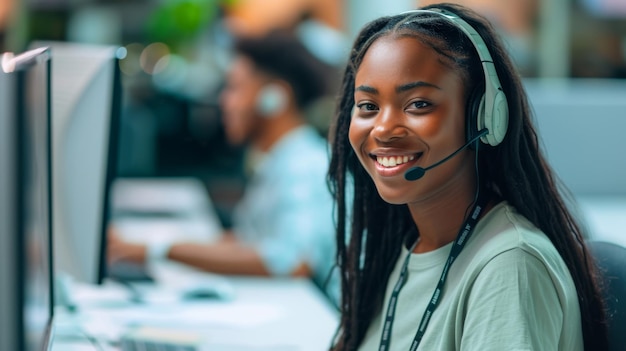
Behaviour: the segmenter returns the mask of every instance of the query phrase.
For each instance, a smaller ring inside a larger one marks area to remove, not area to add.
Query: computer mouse
[[[188,289],[182,293],[182,298],[185,300],[195,300],[216,299],[222,299],[222,295],[221,292],[213,287],[194,287],[189,289]]]

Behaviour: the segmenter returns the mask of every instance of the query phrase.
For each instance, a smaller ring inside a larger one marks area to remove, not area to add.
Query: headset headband
[[[478,131],[486,127],[489,131],[488,135],[482,138],[483,142],[494,146],[498,144],[503,140],[508,124],[508,108],[505,96],[502,91],[501,84],[496,72],[492,57],[484,41],[480,35],[471,25],[454,13],[441,9],[434,8],[426,10],[414,10],[404,12],[400,14],[415,14],[426,13],[435,14],[447,20],[461,30],[470,40],[476,49],[482,64],[485,80],[484,108],[481,108],[484,117],[481,124],[481,119],[478,120]]]

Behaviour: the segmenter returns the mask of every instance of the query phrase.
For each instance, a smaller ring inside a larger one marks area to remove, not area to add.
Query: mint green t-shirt
[[[562,259],[548,238],[527,220],[505,203],[500,203],[479,221],[472,236],[450,270],[439,305],[432,316],[418,350],[423,351],[444,351],[448,350],[477,351],[545,350],[550,351],[583,351],[581,319],[576,290],[570,274]],[[399,295],[391,337],[390,350],[397,351],[409,350],[427,304],[431,298],[452,245],[451,243],[434,251],[421,254],[412,253],[408,265],[409,277]],[[378,350],[383,323],[383,317],[387,312],[388,300],[399,275],[403,261],[409,252],[404,246],[387,285],[383,310],[373,321],[359,350],[364,351]]]

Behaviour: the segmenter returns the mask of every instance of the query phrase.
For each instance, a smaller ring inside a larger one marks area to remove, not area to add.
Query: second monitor
[[[68,276],[83,283],[100,284],[105,276],[105,247],[109,189],[115,174],[115,163],[118,130],[121,111],[121,81],[118,61],[120,52],[118,47],[54,42],[35,43],[50,47],[52,58],[52,140],[53,178],[53,214],[55,270],[57,276]]]

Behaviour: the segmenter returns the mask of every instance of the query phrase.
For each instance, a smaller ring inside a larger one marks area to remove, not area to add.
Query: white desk
[[[78,311],[70,314],[63,308],[57,310],[55,316],[56,336],[52,351],[77,351],[98,349],[87,340],[85,333],[105,341],[102,346],[105,351],[119,349],[106,341],[117,340],[134,327],[153,327],[164,333],[179,331],[201,337],[203,348],[209,351],[316,351],[328,349],[338,321],[338,313],[309,279],[290,279],[214,276],[174,262],[151,263],[149,268],[158,283],[143,290],[146,302],[139,304],[131,300],[132,293],[124,287],[110,282],[100,287],[79,284],[73,292]],[[115,224],[126,239],[135,241],[212,240],[221,230],[211,202],[201,182],[192,178],[172,178],[168,179],[123,179],[116,181],[112,196],[113,213],[176,212],[175,216],[162,218],[124,215],[114,218]],[[181,300],[179,289],[201,280],[224,282],[232,289],[232,300]]]
[[[231,301],[209,300],[185,301],[163,298],[160,302],[133,303],[128,300],[128,292],[115,285],[105,286],[99,289],[82,285],[78,305],[78,311],[74,313],[56,310],[56,335],[52,351],[74,351],[95,349],[79,331],[87,333],[101,340],[116,340],[132,326],[151,327],[170,334],[179,331],[199,336],[203,339],[202,350],[213,351],[262,351],[318,351],[328,349],[338,321],[338,314],[308,279],[273,279],[242,277],[228,277],[228,281],[233,285],[235,296]],[[102,343],[105,350],[118,350],[109,343]]]

